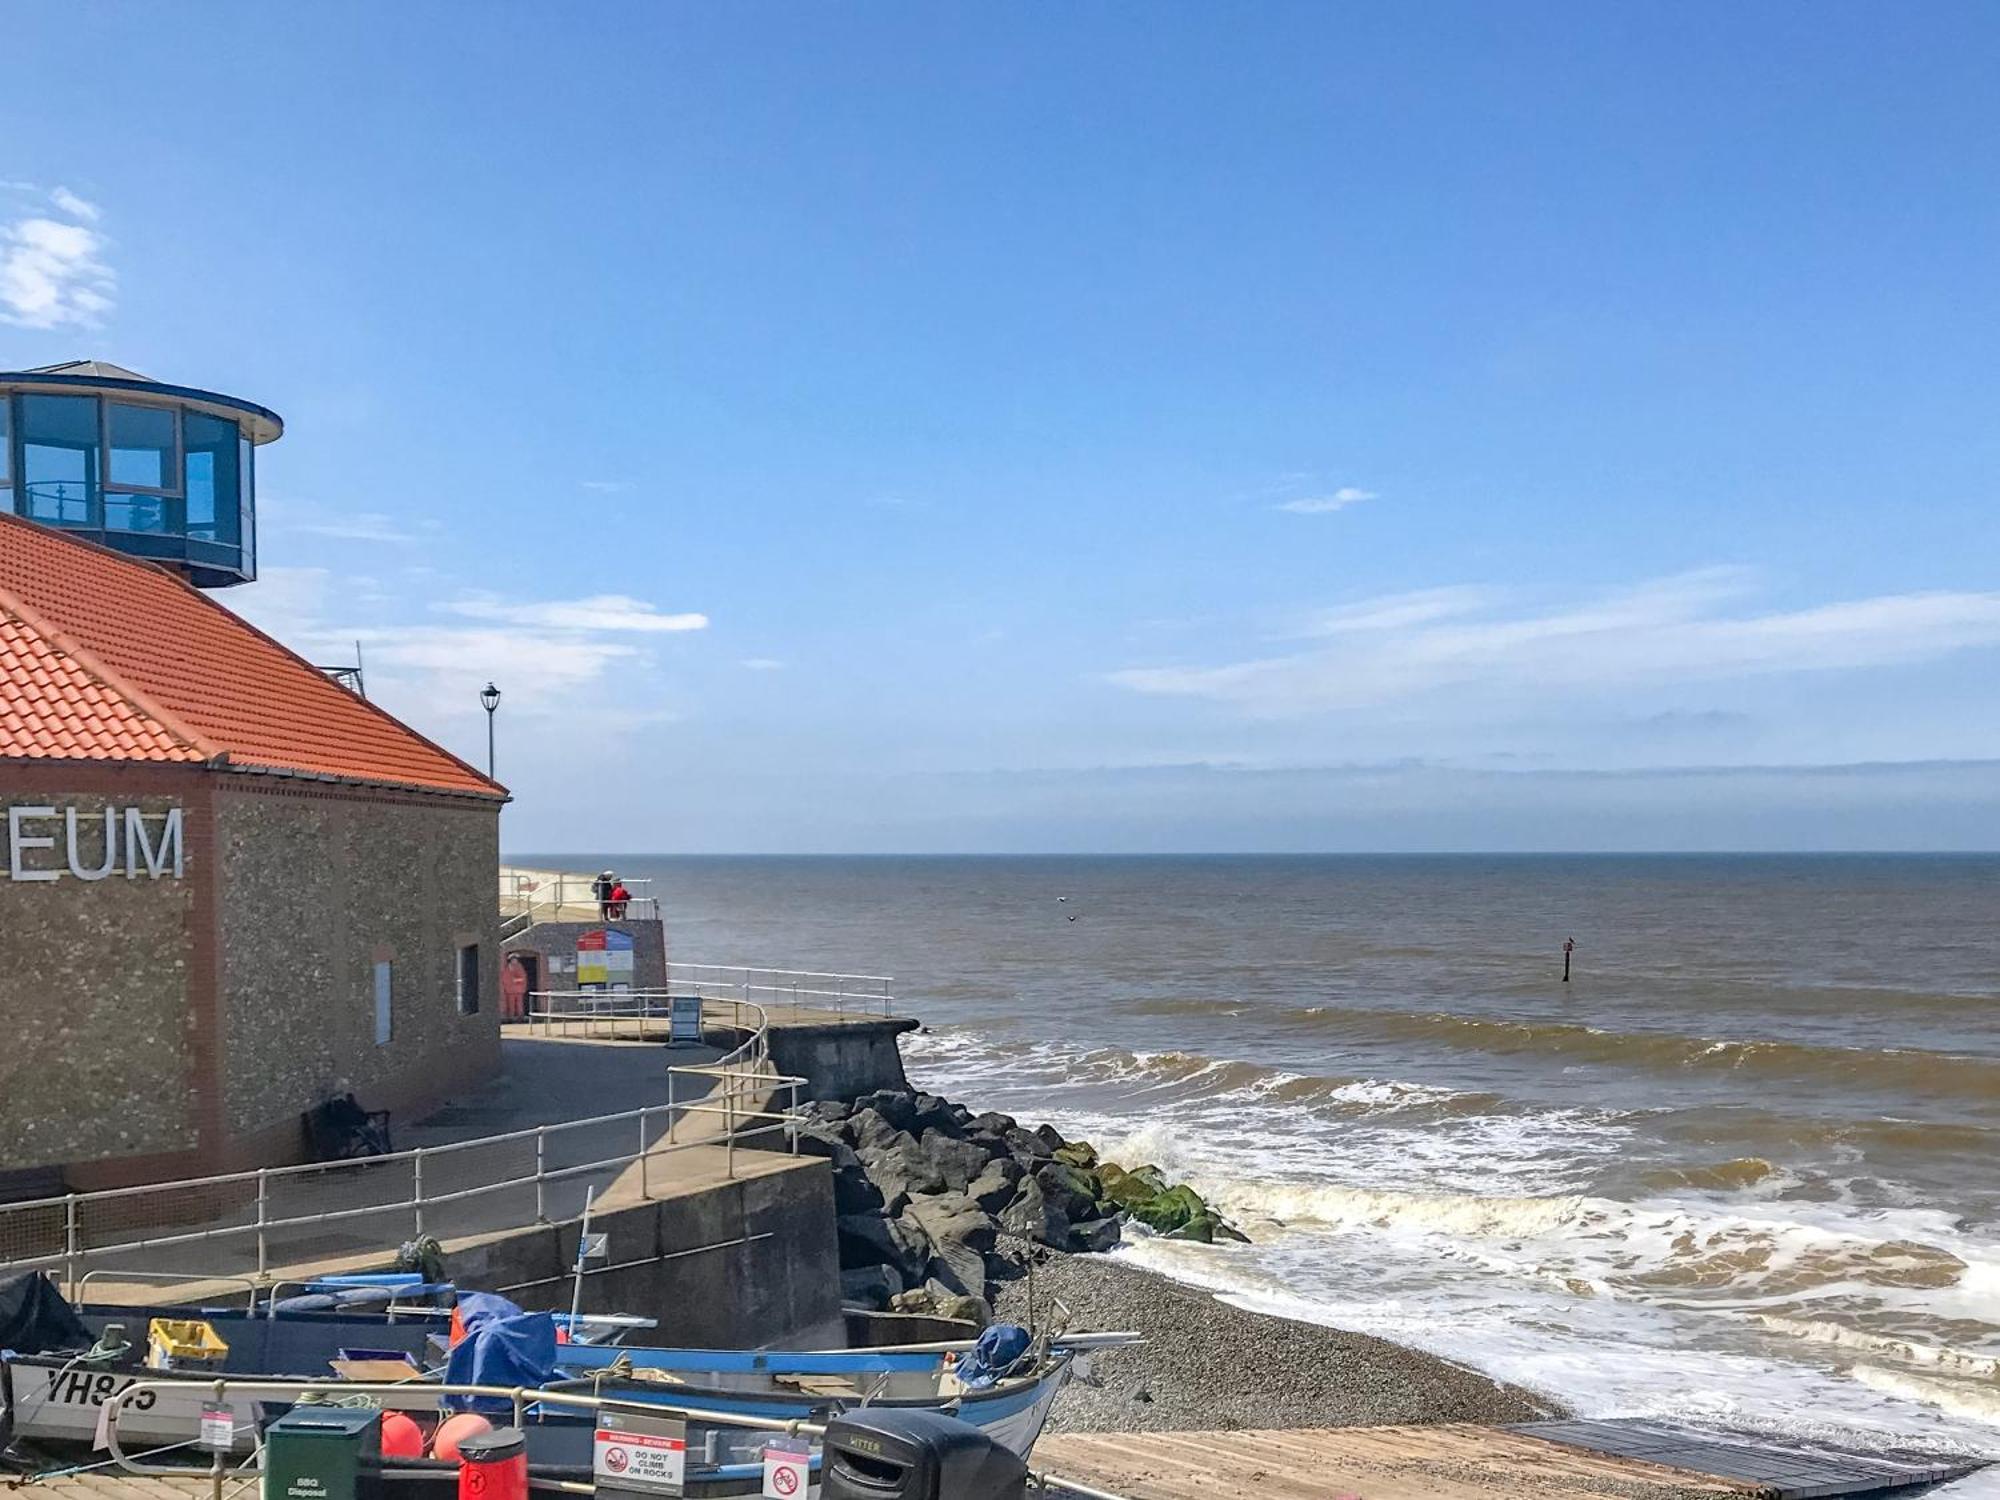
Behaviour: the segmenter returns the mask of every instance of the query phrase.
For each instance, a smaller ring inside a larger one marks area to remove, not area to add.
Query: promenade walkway
[[[722,1117],[690,1110],[714,1091],[714,1079],[678,1074],[675,1109],[668,1111],[666,1066],[697,1067],[723,1055],[711,1044],[667,1049],[657,1042],[600,1037],[530,1036],[511,1026],[502,1040],[503,1071],[485,1086],[396,1131],[397,1152],[426,1148],[419,1175],[408,1158],[270,1177],[266,1193],[263,1280],[285,1281],[339,1270],[376,1268],[419,1232],[449,1244],[577,1218],[592,1191],[604,1205],[702,1190],[724,1180],[791,1166],[794,1158],[765,1151],[687,1145],[721,1136]],[[88,1292],[94,1301],[159,1301],[172,1284],[185,1296],[194,1282],[215,1294],[227,1294],[232,1278],[259,1278],[257,1235],[245,1232],[162,1245],[85,1252],[80,1269],[93,1273]],[[189,1212],[185,1201],[161,1237],[254,1225],[256,1212],[241,1186],[223,1202],[227,1189],[189,1189],[217,1195],[212,1213]],[[572,1124],[643,1109],[649,1116],[605,1123]],[[785,1149],[781,1132],[761,1141]],[[420,1213],[410,1205],[419,1187],[424,1201]],[[116,1227],[99,1222],[99,1235],[116,1234]],[[148,1273],[142,1281],[120,1275],[133,1270]],[[665,1150],[670,1130],[679,1146]]]

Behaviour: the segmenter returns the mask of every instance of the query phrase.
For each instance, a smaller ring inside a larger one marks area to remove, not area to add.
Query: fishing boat
[[[0,1442],[55,1456],[105,1446],[105,1404],[139,1381],[149,1385],[118,1410],[118,1443],[126,1451],[192,1449],[204,1408],[215,1403],[217,1378],[258,1379],[260,1389],[223,1391],[234,1418],[236,1452],[249,1452],[266,1422],[312,1387],[341,1379],[396,1382],[402,1387],[379,1397],[383,1409],[408,1413],[428,1435],[448,1412],[435,1384],[449,1381],[578,1393],[783,1423],[820,1422],[858,1406],[936,1409],[968,1422],[1025,1459],[1061,1390],[1091,1346],[1130,1341],[1121,1335],[1022,1340],[1001,1368],[982,1364],[971,1341],[854,1350],[748,1351],[629,1346],[614,1341],[643,1332],[651,1320],[612,1315],[523,1314],[499,1298],[404,1280],[387,1300],[334,1282],[245,1307],[60,1306],[76,1325],[62,1345],[0,1355]],[[548,1480],[589,1477],[593,1424],[574,1409],[532,1402],[525,1413],[531,1475]],[[528,1364],[478,1366],[453,1349],[453,1312],[496,1302],[498,1319],[549,1329],[547,1357]],[[692,1422],[689,1432],[690,1477],[717,1484],[757,1478],[766,1431]],[[217,1349],[210,1359],[166,1369],[142,1364],[138,1347],[155,1319],[206,1326]]]

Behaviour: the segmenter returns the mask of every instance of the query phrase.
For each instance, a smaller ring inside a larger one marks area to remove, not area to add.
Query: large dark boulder
[[[1013,1201],[1017,1185],[1025,1174],[1020,1164],[1010,1157],[1003,1156],[988,1162],[966,1189],[967,1196],[979,1207],[988,1213],[997,1214]]]
[[[854,1152],[843,1137],[840,1127],[835,1124],[811,1120],[801,1120],[797,1128],[798,1149],[802,1153],[821,1157],[832,1161],[836,1170],[858,1162]]]
[[[873,1215],[852,1215],[839,1217],[836,1222],[840,1263],[844,1269],[887,1264],[897,1270],[905,1282],[913,1283],[919,1279],[930,1257],[930,1246],[920,1233],[901,1220],[886,1219]]]
[[[884,1118],[899,1132],[913,1132],[917,1119],[916,1096],[908,1091],[880,1090],[857,1098],[854,1102],[855,1111],[872,1110]]]
[[[959,1137],[965,1133],[965,1125],[951,1102],[938,1096],[927,1093],[919,1093],[913,1098],[914,1118],[908,1129],[914,1134],[921,1136],[932,1129],[950,1136]]]
[[[1160,1234],[1171,1235],[1201,1219],[1213,1220],[1214,1216],[1205,1203],[1193,1189],[1184,1184],[1167,1190],[1148,1200],[1132,1205],[1129,1210],[1132,1217]],[[1187,1236],[1206,1240],[1212,1237],[1212,1234]]]
[[[903,1281],[893,1267],[885,1265],[875,1265],[862,1268],[848,1269],[841,1271],[841,1299],[844,1304],[866,1308],[875,1311],[887,1310],[904,1290]]]
[[[852,1103],[840,1100],[813,1100],[800,1105],[801,1117],[825,1123],[836,1124],[845,1120],[852,1112]]]
[[[993,1319],[991,1306],[983,1296],[975,1296],[956,1292],[941,1282],[933,1280],[892,1298],[889,1306],[893,1311],[925,1314],[932,1317],[964,1321],[982,1328]]]
[[[846,1138],[858,1153],[888,1147],[907,1132],[897,1126],[881,1112],[871,1107],[859,1107],[844,1124]]]
[[[926,1130],[919,1141],[924,1154],[936,1165],[948,1189],[955,1192],[964,1192],[974,1178],[984,1170],[990,1159],[988,1153],[977,1144],[953,1136],[933,1127]]]
[[[1097,1152],[1088,1142],[1070,1142],[1055,1149],[1052,1154],[1055,1160],[1082,1171],[1092,1171],[1097,1168],[1099,1161]]]
[[[1067,1144],[1065,1138],[1051,1125],[1045,1123],[1034,1128],[1031,1133],[1046,1147],[1048,1153],[1052,1155]]]
[[[856,1148],[861,1162],[869,1178],[888,1201],[903,1195],[913,1199],[945,1190],[944,1174],[916,1141],[907,1136],[890,1137],[891,1145]]]
[[[851,1168],[836,1169],[833,1175],[833,1189],[836,1214],[842,1216],[883,1213],[888,1207],[884,1194],[867,1175],[857,1157]]]
[[[1169,1185],[1163,1174],[1157,1168],[1147,1165],[1128,1172],[1113,1163],[1100,1164],[1097,1172],[1102,1197],[1119,1206],[1127,1209],[1156,1197],[1167,1190]]]
[[[1044,1162],[1052,1159],[1053,1151],[1037,1133],[1016,1126],[1005,1133],[1004,1140],[1011,1154],[1024,1164]]]
[[[913,1199],[904,1212],[904,1220],[919,1230],[930,1245],[931,1257],[925,1273],[953,1290],[976,1297],[984,1297],[986,1288],[985,1255],[997,1243],[997,1229],[994,1220],[961,1194],[947,1193],[933,1197]]]
[[[1098,1185],[1094,1177],[1060,1162],[1050,1162],[1037,1168],[1033,1176],[1050,1203],[1072,1221],[1097,1217]]]
[[[1067,1214],[1050,1202],[1037,1178],[1025,1176],[1019,1184],[1014,1200],[1000,1215],[1000,1226],[1010,1234],[1054,1249],[1068,1249],[1070,1224]]]
[[[1096,1253],[1109,1251],[1119,1243],[1121,1238],[1121,1221],[1114,1217],[1072,1223],[1068,1249],[1081,1253]]]
[[[1019,1127],[1014,1117],[995,1112],[987,1112],[972,1117],[967,1126],[967,1134],[977,1136],[987,1136],[1003,1141],[1009,1132]]]

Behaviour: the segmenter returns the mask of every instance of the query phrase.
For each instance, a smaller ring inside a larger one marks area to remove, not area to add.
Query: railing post
[[[537,1126],[535,1134],[535,1214],[537,1223],[547,1223],[545,1196],[545,1127]]]
[[[78,1207],[78,1195],[73,1192],[66,1195],[65,1210],[65,1271],[71,1297],[76,1296],[76,1285],[79,1278],[80,1259]]]
[[[256,1236],[257,1276],[260,1281],[266,1276],[268,1267],[266,1228],[268,1217],[268,1169],[259,1168],[257,1175],[256,1216]]]
[[[787,1086],[789,1097],[786,1126],[791,1155],[797,1156],[799,1149],[798,1122],[798,1097],[799,1083],[796,1079]]]
[[[667,1138],[670,1145],[675,1142],[676,1134],[675,1090],[675,1070],[670,1066],[667,1075],[667,1107],[668,1113]]]
[[[650,1197],[648,1178],[648,1159],[647,1112],[643,1107],[638,1114],[638,1161],[640,1165],[642,1197]]]
[[[725,1075],[725,1130],[726,1176],[733,1179],[733,1156],[735,1133],[734,1104],[734,1090]]]
[[[415,1235],[420,1238],[424,1233],[423,1202],[423,1170],[424,1152],[420,1148],[412,1155],[413,1181],[413,1203]]]

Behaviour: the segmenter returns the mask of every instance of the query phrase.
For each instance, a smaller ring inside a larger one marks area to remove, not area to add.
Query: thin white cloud
[[[609,494],[629,492],[634,486],[630,480],[584,480],[580,482],[580,488],[597,493]]]
[[[1494,591],[1455,585],[1385,596],[1320,611],[1300,633],[1306,636],[1329,636],[1360,632],[1398,629],[1473,612],[1495,601]]]
[[[444,711],[474,712],[476,687],[490,678],[503,683],[513,712],[557,716],[574,711],[577,690],[591,686],[615,669],[642,665],[642,647],[607,632],[513,624],[443,625],[428,622],[384,623],[362,611],[396,602],[384,593],[367,598],[366,579],[317,567],[266,567],[255,584],[231,593],[224,602],[291,648],[317,662],[352,662],[359,642],[370,696],[410,715],[420,725]]]
[[[414,543],[419,538],[395,517],[379,511],[347,511],[277,496],[263,497],[263,526],[272,535],[305,535],[330,539],[392,545]],[[419,521],[425,530],[434,529],[435,522]]]
[[[87,223],[67,222],[31,213],[0,226],[0,321],[27,328],[98,327],[112,307],[117,278],[102,258],[108,241]],[[74,202],[95,218],[96,207],[76,198]]]
[[[786,666],[783,661],[768,657],[752,657],[743,659],[738,663],[744,669],[757,672],[769,672],[781,670]]]
[[[91,223],[97,222],[102,217],[100,206],[79,196],[66,187],[59,185],[50,192],[50,199],[56,207],[69,217]]]
[[[1375,707],[1440,692],[1542,695],[1671,681],[1715,680],[1764,674],[1862,668],[1934,659],[1960,650],[2000,644],[2000,592],[1931,592],[1869,597],[1786,611],[1742,611],[1753,577],[1741,569],[1713,568],[1664,577],[1552,607],[1505,609],[1503,596],[1476,590],[1436,590],[1366,601],[1329,613],[1316,632],[1329,643],[1301,652],[1219,665],[1141,667],[1111,673],[1110,681],[1137,692],[1218,700],[1264,715]]]
[[[1280,503],[1274,508],[1285,512],[1310,515],[1333,513],[1365,501],[1378,498],[1377,493],[1354,487],[1346,486],[1324,495],[1297,498]]]
[[[648,603],[628,596],[607,594],[565,601],[512,602],[489,596],[476,596],[438,605],[441,610],[470,618],[552,630],[628,633],[674,633],[703,630],[710,624],[708,615],[692,612],[664,614]]]

